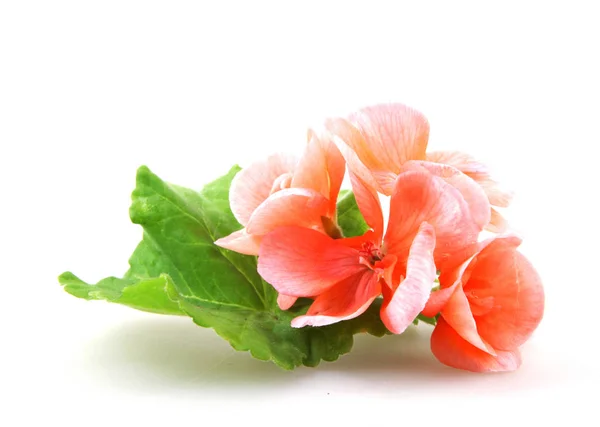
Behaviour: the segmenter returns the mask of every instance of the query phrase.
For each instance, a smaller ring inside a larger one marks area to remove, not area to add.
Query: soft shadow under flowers
[[[457,388],[475,391],[483,385],[488,389],[491,384],[496,391],[508,391],[526,381],[530,387],[543,386],[543,372],[530,372],[528,380],[524,379],[522,373],[486,375],[474,374],[445,367],[434,358],[429,349],[430,326],[410,327],[403,335],[378,338],[366,335],[356,335],[353,351],[333,363],[323,362],[316,368],[299,368],[294,371],[285,371],[270,363],[253,359],[248,352],[237,352],[211,329],[198,328],[187,318],[150,317],[124,324],[89,342],[81,356],[85,372],[112,386],[133,388],[138,391],[151,391],[161,389],[191,389],[227,392],[233,389],[251,389],[256,392],[266,389],[295,387],[299,383],[328,384],[321,389],[342,394],[358,387],[382,391],[403,389],[407,391],[430,387]]]

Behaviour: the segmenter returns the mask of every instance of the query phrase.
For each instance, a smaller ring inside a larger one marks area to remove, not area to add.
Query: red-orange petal
[[[512,238],[497,238],[487,245],[471,262],[469,279],[464,284],[464,290],[471,304],[478,306],[479,316],[475,316],[479,335],[497,349],[512,350],[522,345],[531,335],[542,319],[544,308],[544,291],[540,277],[532,265],[516,248],[520,240]]]
[[[236,218],[242,225],[246,225],[255,209],[268,198],[271,192],[274,182],[282,175],[293,172],[297,161],[296,157],[286,154],[277,153],[270,156],[266,159],[254,163],[245,168],[236,175],[232,182],[230,189],[229,198],[232,212]]]
[[[307,311],[306,315],[300,316],[292,320],[291,326],[298,328],[306,326],[323,326],[354,318],[365,312],[376,297],[380,295],[381,291],[381,287],[374,271],[364,267],[362,270],[347,278],[338,283],[327,291],[319,295]]]
[[[264,237],[260,249],[258,264],[258,273],[279,292],[289,296],[304,297],[311,297],[323,293],[337,283],[362,270],[366,267],[360,264],[360,258],[357,250],[350,248],[326,235],[310,229],[292,226],[278,228]]]
[[[376,190],[366,185],[358,176],[351,172],[350,173],[350,178],[357,204],[366,222],[373,231],[373,241],[380,243],[383,234],[384,222],[382,210],[379,198]]]
[[[436,276],[436,271],[433,258],[433,253],[436,243],[435,233],[433,227],[426,223],[422,223],[411,246],[407,262],[406,277],[395,290],[390,299],[385,298],[381,311],[381,319],[388,329],[395,334],[400,334],[406,329],[423,309],[430,295],[433,282]]]
[[[474,372],[493,372],[514,371],[521,365],[521,358],[519,350],[515,349],[511,351],[503,351],[497,350],[494,356],[479,349],[467,342],[442,318],[439,318],[431,337],[431,348],[434,355],[440,362],[448,366]]]

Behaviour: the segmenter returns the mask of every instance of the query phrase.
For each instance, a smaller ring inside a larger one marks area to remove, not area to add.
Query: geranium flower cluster
[[[235,178],[230,190],[231,210],[245,228],[215,242],[219,246],[245,254],[258,255],[258,273],[279,292],[278,305],[286,311],[301,297],[313,299],[307,312],[291,321],[293,327],[318,327],[354,318],[360,315],[378,298],[382,298],[380,318],[391,333],[401,334],[419,314],[438,319],[431,337],[431,350],[438,360],[449,366],[474,371],[508,371],[516,369],[521,363],[519,348],[530,336],[543,316],[544,294],[541,280],[530,262],[517,250],[522,240],[509,231],[508,225],[496,208],[508,206],[511,198],[492,178],[485,166],[470,156],[456,151],[427,151],[429,124],[423,114],[402,104],[385,104],[365,108],[346,117],[327,119],[321,131],[309,131],[307,144],[301,157],[275,154],[242,170]],[[369,228],[363,236],[345,238],[337,225],[336,202],[346,170],[359,208]],[[379,195],[390,196],[388,221],[386,228]],[[495,233],[491,238],[481,239],[483,229]]]

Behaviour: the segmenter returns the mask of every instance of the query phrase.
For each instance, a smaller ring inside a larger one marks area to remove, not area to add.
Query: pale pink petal
[[[351,172],[350,173],[350,178],[357,204],[367,224],[374,231],[373,241],[380,242],[383,233],[384,223],[382,210],[379,198],[377,192],[373,189],[364,184],[358,176]]]
[[[329,197],[330,203],[329,216],[335,219],[335,214],[337,206],[337,200],[344,177],[346,169],[346,163],[344,158],[335,144],[331,140],[322,138],[326,147],[327,163],[327,167],[329,175]]]
[[[459,191],[467,203],[472,217],[476,224],[482,229],[490,222],[491,211],[491,207],[485,192],[474,180],[466,175],[456,168],[448,165],[425,161],[408,161],[402,167],[402,172],[413,170],[425,170],[436,176],[441,178]]]
[[[283,310],[287,310],[292,307],[297,300],[299,298],[292,296],[285,295],[283,294],[279,294],[277,299],[277,303],[280,309]]]
[[[263,240],[261,236],[250,235],[243,229],[215,241],[215,244],[226,249],[234,251],[242,254],[251,255],[258,255],[261,240]]]
[[[346,246],[342,243],[314,230],[300,227],[281,227],[263,237],[259,255],[258,266],[258,273],[279,292],[289,296],[304,297],[311,297],[321,294],[342,280],[360,271],[364,270],[365,266],[360,264],[359,252]]]
[[[362,162],[373,171],[388,171],[398,174],[403,163],[410,160],[424,160],[429,136],[429,124],[424,115],[416,110],[405,105],[396,103],[397,104],[384,104],[367,107],[351,115],[348,120],[359,129],[364,139],[364,145],[355,144],[351,146],[357,153]]]
[[[544,310],[544,292],[541,280],[531,263],[515,249],[520,239],[508,238],[496,238],[484,248],[473,260],[469,279],[464,284],[464,290],[472,307],[476,306],[480,314],[476,319],[479,335],[497,349],[510,350],[518,347],[527,341],[542,319]]]
[[[436,271],[433,258],[433,253],[436,243],[434,228],[427,223],[423,223],[413,241],[408,258],[406,277],[399,285],[390,299],[385,298],[381,310],[381,319],[388,329],[395,334],[400,334],[408,327],[419,313],[423,310],[431,292],[431,288],[436,276]]]
[[[281,175],[293,172],[297,161],[294,156],[278,153],[271,156],[264,160],[256,162],[252,164],[238,173],[233,180],[230,189],[229,198],[232,212],[236,218],[242,225],[246,225],[250,217],[256,208],[269,197],[274,183]]]
[[[345,279],[317,297],[305,315],[292,319],[291,326],[297,328],[308,326],[323,326],[354,318],[365,312],[376,297],[380,295],[381,289],[376,273],[364,266],[364,269]]]
[[[514,193],[502,189],[499,183],[493,180],[487,167],[469,155],[465,153],[454,151],[435,151],[427,153],[427,161],[440,163],[452,166],[456,168],[474,180],[482,187],[492,206],[503,207],[507,207],[510,203]],[[489,231],[496,232],[501,232],[506,229],[506,225],[505,221],[497,211],[492,210],[491,215],[491,223],[485,228]]]
[[[509,229],[509,225],[507,221],[496,209],[492,208],[491,211],[491,219],[489,224],[484,228],[488,231],[496,233],[501,233],[505,232]]]
[[[322,221],[321,217],[327,214],[329,205],[329,201],[322,195],[314,190],[295,188],[289,188],[272,194],[261,204],[257,207],[249,219],[246,229],[249,234],[265,235],[278,227],[292,225],[307,227],[313,227],[322,229]]]
[[[448,366],[460,369],[476,372],[495,372],[514,371],[521,365],[521,357],[518,349],[510,351],[497,351],[495,356],[485,352],[467,342],[442,318],[439,318],[431,337],[431,349],[435,357],[442,363]]]
[[[388,253],[397,255],[399,260],[406,259],[410,247],[420,225],[425,221],[434,227],[437,242],[434,257],[437,264],[447,258],[453,253],[465,246],[476,242],[480,229],[471,216],[469,208],[460,192],[442,179],[424,171],[409,171],[398,176],[393,194],[390,203],[390,212],[388,228],[384,240]]]

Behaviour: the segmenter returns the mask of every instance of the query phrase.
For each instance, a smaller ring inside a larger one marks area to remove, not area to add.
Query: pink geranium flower
[[[290,155],[275,154],[262,161],[257,162],[239,172],[233,180],[229,194],[231,210],[236,218],[244,228],[216,241],[217,245],[243,254],[257,255],[262,237],[279,226],[296,225],[315,229],[322,232],[336,233],[336,202],[345,171],[345,163],[336,147],[327,140],[319,137],[313,132],[309,132],[309,140],[303,155],[299,160]]]
[[[435,262],[446,260],[450,255],[475,242],[482,227],[474,212],[489,211],[489,203],[475,183],[467,179],[456,178],[460,185],[454,186],[442,177],[423,168],[414,168],[399,175],[395,181],[390,204],[389,224],[384,236],[382,212],[377,192],[354,173],[349,174],[359,207],[371,230],[361,237],[337,239],[311,229],[300,227],[280,227],[265,236],[260,249],[258,270],[264,279],[285,295],[314,298],[314,302],[305,315],[296,318],[291,322],[294,327],[326,325],[360,316],[378,296],[383,295],[384,301],[381,311],[381,318],[391,332],[402,333],[423,308],[429,297],[436,274]],[[471,206],[467,202],[463,194],[469,195]]]
[[[328,120],[326,126],[333,135],[336,142],[347,162],[350,170],[356,174],[368,185],[386,195],[391,195],[396,177],[401,173],[406,162],[416,160],[446,164],[454,167],[476,181],[482,188],[488,197],[490,204],[497,207],[507,207],[510,201],[510,194],[503,191],[491,177],[484,165],[465,154],[451,151],[426,152],[429,138],[429,124],[424,115],[416,110],[402,104],[381,104],[362,109],[352,114],[347,118],[337,118]],[[507,227],[505,221],[496,209],[491,209],[490,219],[486,225],[487,230],[499,232]]]
[[[544,293],[540,278],[528,260],[516,250],[522,241],[514,236],[502,236],[465,247],[448,259],[440,277],[440,290],[433,293],[423,312],[428,317],[442,311],[431,338],[431,347],[436,358],[446,365],[475,372],[498,371],[511,371],[517,369],[521,362],[519,348],[531,335],[542,319],[544,307]]]

